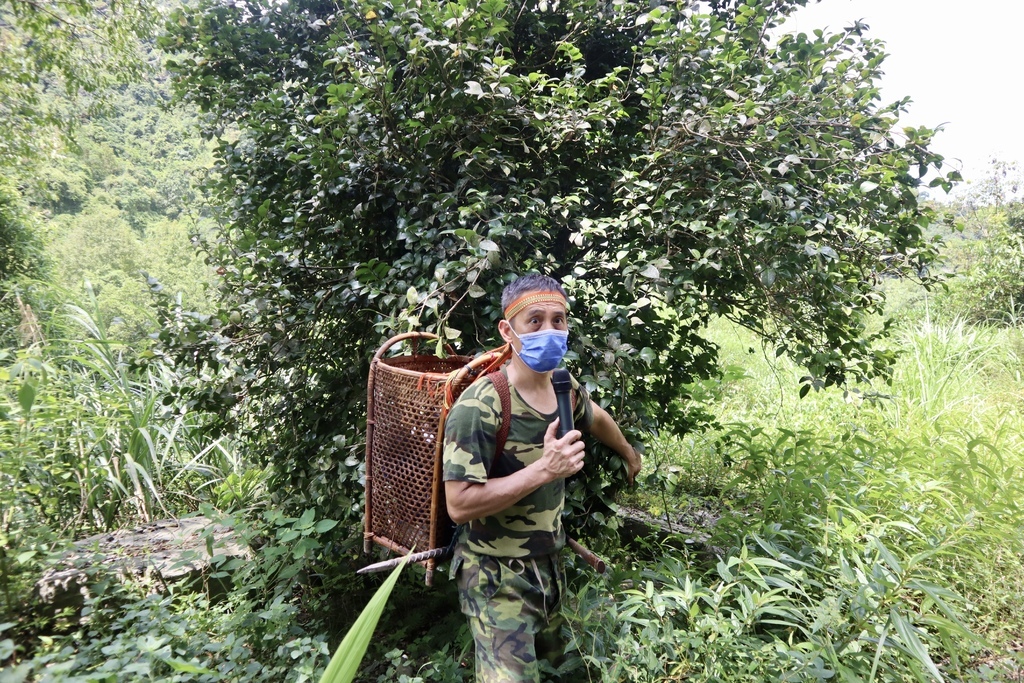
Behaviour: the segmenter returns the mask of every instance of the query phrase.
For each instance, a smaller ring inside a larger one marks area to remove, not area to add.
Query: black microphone
[[[552,372],[551,381],[556,396],[559,425],[557,432],[557,438],[561,438],[570,431],[574,430],[574,424],[570,394],[572,387],[569,372],[565,369],[557,369]]]

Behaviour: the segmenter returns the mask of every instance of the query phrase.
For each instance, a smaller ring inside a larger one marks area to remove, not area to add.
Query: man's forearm
[[[548,483],[571,476],[581,470],[585,453],[579,430],[572,430],[559,439],[555,436],[559,422],[557,418],[548,425],[544,438],[543,455],[524,468],[508,476],[490,479],[484,483],[445,481],[446,500],[450,518],[458,524],[495,514],[509,508],[527,495]]]
[[[635,457],[635,451],[611,416],[605,410],[594,404],[594,419],[588,431],[600,441],[617,452],[624,458],[630,461]]]
[[[641,469],[641,462],[639,454],[625,437],[615,421],[607,412],[595,403],[593,407],[594,418],[588,432],[618,453],[629,465],[630,482]]]
[[[527,467],[508,476],[490,479],[485,483],[450,481],[445,482],[445,489],[448,512],[453,522],[459,524],[498,513],[510,507],[549,481],[539,468]]]

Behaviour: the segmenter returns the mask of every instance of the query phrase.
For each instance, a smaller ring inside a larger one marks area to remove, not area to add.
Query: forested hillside
[[[500,289],[519,272],[541,272],[560,279],[571,295],[569,368],[646,456],[635,487],[616,454],[589,441],[584,472],[567,480],[565,525],[611,567],[603,576],[566,552],[565,661],[545,681],[1018,681],[1024,671],[1024,212],[1004,174],[979,180],[960,203],[934,199],[961,180],[931,148],[934,130],[901,126],[906,101],[884,101],[878,87],[886,50],[863,25],[809,35],[786,33],[786,19],[806,0],[717,0],[706,3],[431,1],[118,3],[0,0],[0,668],[0,681],[202,681],[349,683],[327,663],[368,602],[381,620],[374,636],[338,655],[362,682],[472,681],[474,655],[453,582],[442,569],[427,588],[422,567],[410,566],[373,602],[385,576],[354,573],[377,556],[363,555],[367,371],[372,355],[389,336],[427,330],[469,355],[496,345]],[[200,530],[180,556],[166,536],[182,519]]]
[[[156,319],[146,277],[156,278],[168,292],[180,292],[187,308],[207,310],[212,271],[192,244],[191,237],[209,229],[211,210],[194,188],[211,165],[210,146],[197,135],[198,118],[192,108],[172,105],[169,77],[149,35],[154,9],[143,3],[100,18],[88,3],[56,3],[51,7],[17,2],[0,7],[6,42],[5,75],[0,81],[12,111],[1,123],[10,146],[0,150],[0,162],[7,191],[3,204],[10,217],[3,226],[10,231],[9,254],[1,275],[14,286],[4,298],[4,310],[17,319],[12,299],[19,298],[45,316],[60,300],[83,304],[90,300],[85,288],[90,287],[100,307],[95,313],[114,323],[109,331],[114,339],[135,343],[156,332]],[[24,54],[14,48],[22,35],[25,42]],[[24,66],[34,58],[36,71]]]
[[[197,134],[197,116],[186,107],[171,107],[168,77],[160,66],[161,54],[149,52],[154,71],[146,81],[124,86],[109,99],[107,111],[86,121],[76,130],[75,145],[33,169],[25,197],[42,216],[43,259],[52,274],[52,284],[67,291],[71,301],[86,302],[82,286],[88,281],[96,295],[100,313],[107,319],[120,321],[110,331],[114,338],[135,343],[156,331],[156,319],[146,277],[156,278],[168,293],[181,293],[183,304],[191,310],[204,311],[211,307],[208,290],[213,273],[189,237],[209,230],[211,209],[195,188],[213,163],[209,147]]]

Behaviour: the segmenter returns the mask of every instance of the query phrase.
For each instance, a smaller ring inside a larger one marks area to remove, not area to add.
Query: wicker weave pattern
[[[374,432],[370,455],[370,531],[405,549],[430,550],[434,538],[438,546],[446,544],[449,522],[446,509],[432,509],[435,488],[441,485],[436,479],[435,457],[444,383],[449,372],[459,369],[471,359],[460,357],[441,359],[431,356],[405,356],[381,360],[377,366],[373,390],[374,414]]]
[[[510,350],[506,348],[489,352],[475,358],[451,355],[445,358],[416,354],[417,343],[423,339],[437,339],[435,335],[427,333],[406,333],[390,339],[378,350],[371,363],[368,384],[364,551],[369,553],[374,543],[404,555],[414,548],[418,551],[432,550],[448,545],[453,526],[447,513],[442,476],[442,455],[440,425],[444,412],[474,379],[494,369],[509,357]],[[386,357],[386,351],[400,341],[413,341],[412,355]],[[425,560],[427,585],[431,585],[435,559]]]

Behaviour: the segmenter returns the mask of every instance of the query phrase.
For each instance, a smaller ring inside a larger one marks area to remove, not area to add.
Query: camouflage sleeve
[[[573,388],[576,393],[576,405],[574,415],[574,425],[577,429],[584,430],[590,427],[593,422],[593,410],[589,394],[584,386],[572,377]]]
[[[443,480],[485,483],[489,469],[493,461],[500,414],[500,399],[490,380],[484,379],[470,385],[455,403],[445,421],[443,460]]]

